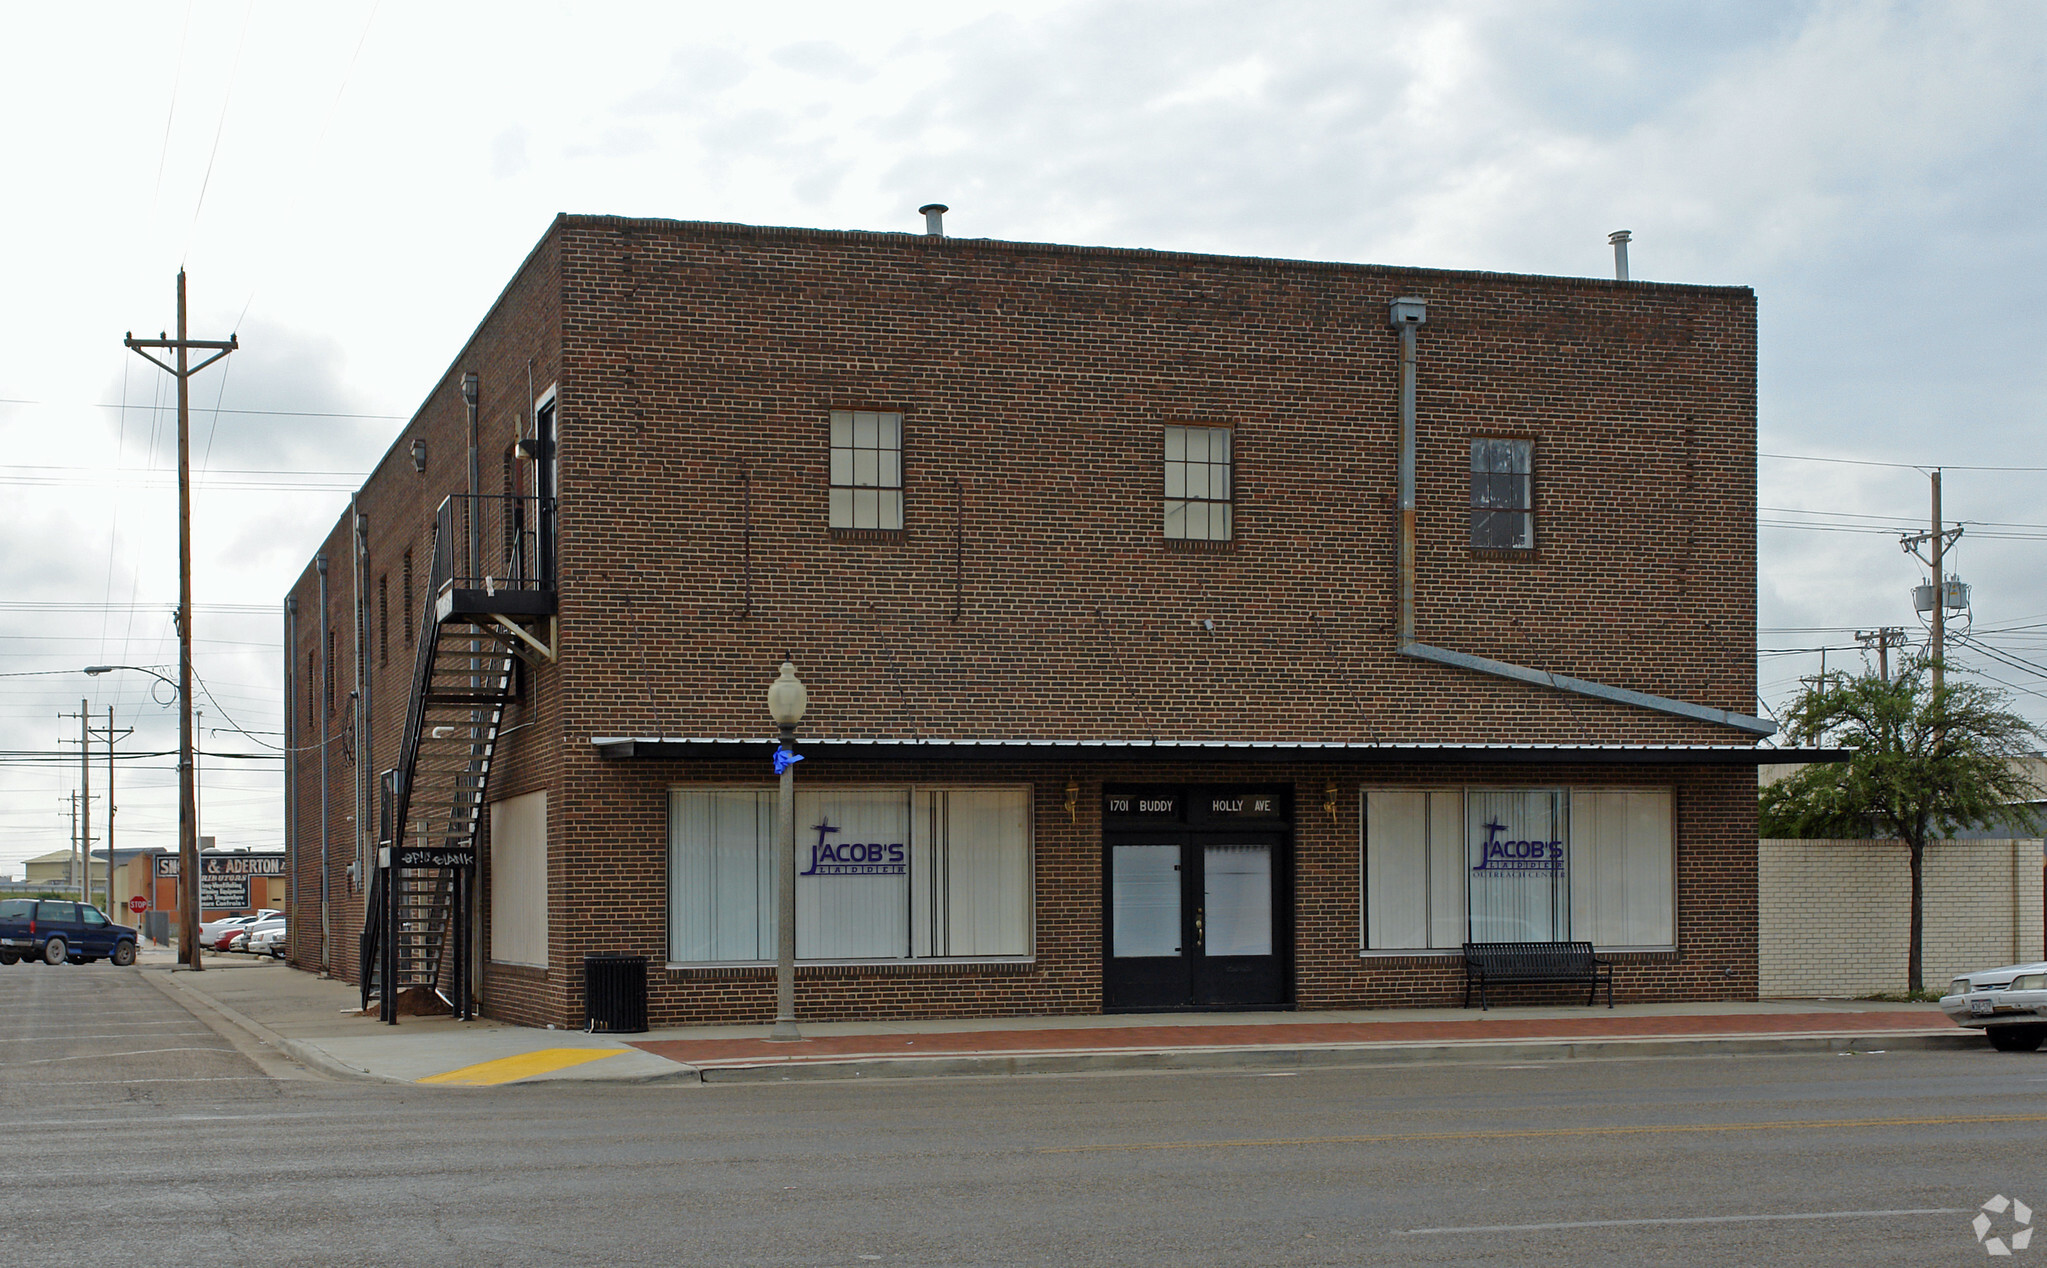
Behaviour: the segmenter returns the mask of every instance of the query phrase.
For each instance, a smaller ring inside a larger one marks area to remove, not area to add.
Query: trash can
[[[646,957],[622,955],[585,955],[584,974],[586,1032],[643,1033],[648,1030],[647,1015]]]

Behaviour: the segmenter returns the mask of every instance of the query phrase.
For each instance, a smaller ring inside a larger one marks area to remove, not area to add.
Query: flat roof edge
[[[1596,275],[1559,275],[1426,267],[1131,247],[1098,246],[989,238],[935,237],[919,231],[885,231],[749,225],[735,222],[700,221],[563,212],[556,223],[570,227],[615,228],[663,232],[682,231],[705,237],[748,237],[889,243],[931,242],[990,248],[1031,255],[1068,255],[1166,261],[1198,261],[1317,271],[1354,272],[1377,276],[1429,276],[1445,278],[1598,286],[1613,289],[1667,289],[1753,297],[1752,286],[1640,280],[1621,281]]]

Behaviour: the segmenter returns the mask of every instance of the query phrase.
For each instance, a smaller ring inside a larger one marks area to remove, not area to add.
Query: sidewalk
[[[488,1086],[536,1080],[722,1082],[1241,1068],[1280,1069],[1343,1065],[1985,1048],[1980,1033],[1953,1025],[1934,1005],[1835,1000],[1566,1007],[1139,1015],[805,1024],[801,1042],[768,1042],[765,1026],[671,1028],[628,1037],[409,1016],[394,1028],[357,1013],[358,990],[269,960],[209,955],[204,973],[176,970],[169,952],[147,952],[140,963],[153,982],[203,1018],[330,1076],[455,1086]]]

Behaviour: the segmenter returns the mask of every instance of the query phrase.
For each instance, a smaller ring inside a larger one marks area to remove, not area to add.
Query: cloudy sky
[[[145,673],[83,678],[80,666],[113,662],[176,672],[174,426],[169,379],[121,348],[121,334],[170,328],[177,268],[189,269],[195,336],[239,334],[244,348],[194,382],[197,667],[204,683],[203,829],[231,847],[280,842],[279,740],[280,597],[327,526],[557,211],[913,231],[920,203],[949,202],[948,231],[969,236],[1555,274],[1609,274],[1608,230],[1631,228],[1636,278],[1754,286],[1761,304],[1760,704],[1774,710],[1817,665],[1859,664],[1854,631],[1894,625],[1923,640],[1908,594],[1924,573],[1896,541],[1926,517],[1929,467],[1945,467],[1945,511],[1968,527],[1954,558],[1975,591],[1959,656],[2047,722],[2047,508],[2041,507],[2047,272],[2047,6],[2027,3],[1240,3],[654,4],[190,3],[11,8],[5,106],[7,302],[0,311],[0,875],[67,842],[80,699],[138,755],[175,749],[175,713]],[[176,831],[172,758],[122,762],[118,844],[166,844]],[[104,825],[104,760],[93,771],[95,837]]]

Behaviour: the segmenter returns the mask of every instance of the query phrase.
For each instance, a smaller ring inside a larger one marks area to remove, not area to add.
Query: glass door
[[[1106,1005],[1111,1008],[1181,1008],[1191,1001],[1184,871],[1184,842],[1139,841],[1109,845],[1109,957],[1106,975]]]
[[[1153,833],[1110,840],[1108,847],[1108,903],[1105,1008],[1132,1011],[1280,1005],[1288,1000],[1281,904],[1282,838],[1275,834],[1181,832],[1168,839]]]
[[[1195,1003],[1206,1005],[1245,1005],[1282,1002],[1284,986],[1275,951],[1277,924],[1274,897],[1275,849],[1272,841],[1233,841],[1201,845],[1201,906],[1196,918],[1194,969]]]

